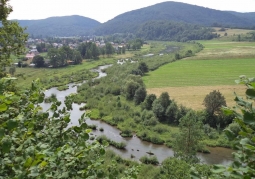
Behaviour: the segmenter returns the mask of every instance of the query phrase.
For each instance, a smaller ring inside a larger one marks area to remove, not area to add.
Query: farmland
[[[249,77],[254,77],[255,57],[255,43],[247,42],[227,42],[215,40],[210,41],[199,41],[205,46],[204,50],[199,53],[195,56],[178,61],[164,66],[155,71],[151,72],[143,78],[149,93],[153,93],[158,95],[163,91],[169,92],[170,96],[178,102],[188,107],[195,109],[203,109],[202,103],[206,94],[213,90],[220,90],[227,100],[227,104],[230,106],[235,105],[233,100],[234,96],[233,94],[236,90],[237,93],[243,91],[244,86],[235,85],[234,80],[238,78],[241,75],[245,75]]]

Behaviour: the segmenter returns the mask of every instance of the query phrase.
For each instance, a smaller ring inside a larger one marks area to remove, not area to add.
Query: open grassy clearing
[[[161,67],[157,70],[149,73],[143,78],[147,88],[177,87],[196,86],[205,86],[228,85],[233,85],[235,80],[241,75],[254,76],[255,62],[255,57],[250,59],[235,59],[213,60],[183,60],[172,63]]]
[[[242,96],[244,92],[245,88],[245,86],[241,85],[223,85],[221,86],[198,86],[178,87],[173,87],[155,88],[151,88],[146,91],[150,94],[155,94],[159,97],[162,92],[168,92],[171,98],[178,102],[178,104],[181,104],[189,108],[191,108],[195,110],[199,110],[204,109],[203,102],[204,99],[207,94],[214,90],[219,90],[224,96],[227,102],[227,106],[231,107],[235,105],[236,104],[234,100],[234,92],[235,92],[240,96]]]
[[[255,42],[224,42],[217,40],[213,40],[209,41],[198,41],[206,47],[200,52],[193,57],[189,58],[190,59],[221,59],[240,58],[251,58],[255,57]]]
[[[165,91],[169,92],[170,96],[178,102],[193,109],[203,109],[202,103],[205,96],[213,90],[218,90],[223,93],[229,106],[234,106],[234,90],[239,94],[243,94],[245,88],[241,85],[235,85],[234,80],[238,78],[241,75],[245,75],[249,77],[255,77],[255,42],[232,42],[230,41],[226,42],[215,39],[217,40],[203,41],[198,41],[205,46],[204,50],[196,54],[195,56],[178,61],[164,66],[155,71],[149,73],[143,79],[147,87],[148,93],[153,93],[159,95]]]
[[[216,30],[216,32],[214,33],[221,34],[219,35],[224,36],[224,35],[226,32],[228,36],[236,36],[240,34],[240,35],[242,34],[246,34],[255,30],[240,29],[237,29],[225,28],[225,31],[218,31],[222,28],[216,27],[212,28]]]

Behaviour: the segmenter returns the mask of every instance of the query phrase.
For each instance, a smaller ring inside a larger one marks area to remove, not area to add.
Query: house
[[[27,53],[25,57],[29,59],[30,60],[32,60],[34,58],[35,54],[33,53],[28,53],[28,55]]]

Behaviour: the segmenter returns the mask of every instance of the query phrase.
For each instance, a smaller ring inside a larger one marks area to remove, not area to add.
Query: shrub
[[[156,156],[149,157],[145,156],[144,156],[140,158],[140,161],[145,164],[149,164],[158,165],[159,164],[158,160]]]

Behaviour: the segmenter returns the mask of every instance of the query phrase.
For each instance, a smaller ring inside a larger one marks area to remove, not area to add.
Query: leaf
[[[40,167],[43,168],[48,164],[47,162],[43,161],[42,163],[41,161]]]
[[[42,96],[39,96],[38,101],[38,103],[42,103],[44,100],[44,96],[40,95]]]
[[[18,122],[11,119],[11,121],[10,119],[7,123],[8,130],[11,130],[17,127],[18,127]]]
[[[243,146],[245,147],[244,148],[255,151],[255,147],[251,145],[247,144]]]
[[[251,98],[254,99],[255,97],[255,90],[253,89],[247,89],[246,91],[246,95]]]
[[[0,128],[0,138],[4,137],[5,133],[5,129],[4,128]]]
[[[235,135],[234,134],[231,130],[228,129],[224,130],[224,131],[229,140],[231,140],[235,139]]]
[[[222,173],[227,170],[226,169],[224,166],[220,165],[214,165],[213,168],[212,172],[213,171],[215,173]]]
[[[81,135],[82,139],[87,140],[89,139],[89,135],[86,133],[84,133]]]
[[[100,150],[100,155],[104,155],[105,153],[105,151],[102,147]]]
[[[7,105],[5,104],[0,104],[0,112],[6,111],[7,109]]]
[[[75,132],[80,133],[82,132],[81,128],[76,126],[73,127],[73,128]]]
[[[234,113],[234,111],[226,107],[223,107],[222,109],[224,113],[224,114],[228,116],[229,115],[233,115]]]
[[[255,124],[255,118],[253,113],[245,112],[244,114],[243,121],[244,119],[244,123],[252,125],[253,124]]]
[[[53,117],[58,118],[59,117],[59,113],[55,112],[54,111]]]
[[[64,115],[64,121],[67,123],[71,122],[70,121],[70,115],[66,115],[65,117]]]
[[[10,150],[12,145],[11,140],[7,138],[3,138],[2,143],[2,149],[4,153],[9,153]]]
[[[30,156],[29,159],[28,157],[25,163],[24,162],[24,167],[28,168],[29,167],[31,166],[33,160]]]
[[[86,129],[88,127],[86,123],[83,123],[81,126],[82,129]]]
[[[250,140],[247,138],[243,138],[245,139],[241,139],[240,144],[243,145],[247,145],[245,144],[249,143]]]

